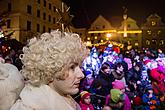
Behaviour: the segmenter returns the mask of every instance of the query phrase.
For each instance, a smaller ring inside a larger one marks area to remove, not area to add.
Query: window
[[[40,0],[37,0],[38,4],[40,4]]]
[[[41,25],[37,24],[37,32],[40,32],[40,26]]]
[[[146,32],[150,35],[151,35],[151,31],[149,30]]]
[[[164,40],[160,40],[160,45],[164,45]]]
[[[53,6],[53,11],[56,12],[56,8],[57,7]]]
[[[155,45],[157,44],[157,41],[154,39],[152,39],[152,44]]]
[[[32,9],[33,8],[29,5],[27,5],[27,13],[30,14],[33,12],[31,11]]]
[[[53,19],[53,24],[55,24],[55,16]]]
[[[48,19],[49,17],[49,22],[51,22],[51,16],[49,14]]]
[[[51,11],[51,3],[49,3],[49,8]]]
[[[51,28],[48,28],[48,32],[50,33],[51,32]]]
[[[37,10],[37,17],[40,17],[40,10]]]
[[[43,34],[46,30],[46,27],[44,25],[43,28]]]
[[[160,30],[156,33],[160,34],[161,32],[161,30]]]
[[[43,3],[44,3],[44,7],[46,7],[46,0],[44,0]]]
[[[138,33],[135,33],[135,36],[138,36]]]
[[[153,24],[150,25],[155,26],[156,24],[156,22],[154,21],[150,22]]]
[[[11,20],[7,20],[7,28],[10,28],[11,26]]]
[[[8,10],[10,13],[11,9],[11,3],[8,3]]]
[[[27,31],[31,30],[31,22],[29,21],[27,21]]]
[[[43,16],[43,20],[46,20],[46,13],[44,11]]]

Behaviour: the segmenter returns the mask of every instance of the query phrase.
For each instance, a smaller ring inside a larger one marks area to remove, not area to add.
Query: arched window
[[[150,45],[150,41],[148,40],[146,40],[146,45]]]

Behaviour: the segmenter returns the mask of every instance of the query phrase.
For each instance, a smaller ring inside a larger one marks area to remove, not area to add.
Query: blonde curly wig
[[[28,45],[23,48],[23,53],[20,57],[24,65],[22,70],[21,71],[25,78],[29,80],[30,83],[34,85],[47,84],[51,81],[49,80],[53,78],[65,79],[67,76],[66,72],[62,71],[67,67],[68,67],[71,62],[81,64],[84,59],[86,56],[87,51],[86,47],[82,42],[78,34],[72,33],[61,32],[57,30],[56,30],[49,33],[43,33],[39,38],[35,37],[30,40]]]

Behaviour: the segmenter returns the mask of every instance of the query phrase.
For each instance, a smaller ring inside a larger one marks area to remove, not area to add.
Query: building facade
[[[54,29],[57,29],[58,26],[56,22],[57,22],[60,16],[59,15],[56,10],[57,9],[61,9],[61,1],[59,0],[0,0],[0,13],[6,12],[7,13],[6,22],[6,26],[3,27],[4,30],[9,31],[14,31],[14,34],[10,37],[15,38],[15,39],[24,43],[30,38],[36,34],[38,33],[49,32]],[[65,7],[67,7],[66,4]]]
[[[104,17],[100,15],[96,19],[91,25],[91,26],[88,30],[88,35],[86,40],[89,41],[91,41],[92,44],[95,44],[105,42],[107,41],[114,42],[121,44],[127,44],[133,48],[141,49],[141,43],[142,31],[138,25],[137,26],[136,21],[129,17],[124,19],[123,20],[120,27],[113,27],[109,21],[104,18]]]
[[[159,49],[163,49],[161,50],[165,51],[165,24],[161,21],[161,17],[156,14],[154,14],[150,15],[147,19],[147,21],[143,24],[142,28],[143,32],[142,42],[142,46],[146,48]]]

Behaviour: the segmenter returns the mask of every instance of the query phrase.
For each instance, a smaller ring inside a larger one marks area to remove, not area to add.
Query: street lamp
[[[113,36],[109,33],[106,34],[107,38],[111,38],[109,37]]]

